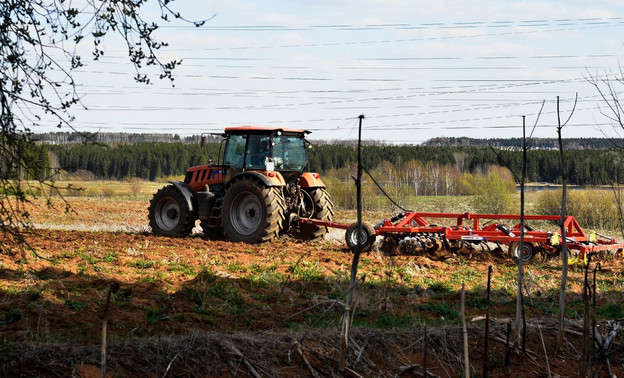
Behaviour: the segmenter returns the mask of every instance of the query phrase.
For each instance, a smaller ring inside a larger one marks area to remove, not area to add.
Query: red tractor
[[[283,234],[289,234],[299,239],[308,240],[323,239],[328,227],[299,221],[301,219],[313,219],[331,222],[333,215],[333,203],[319,174],[308,171],[307,149],[310,143],[304,138],[310,131],[274,127],[270,128],[244,126],[226,128],[223,135],[225,146],[221,160],[218,164],[193,167],[187,170],[184,182],[173,182],[159,190],[150,201],[148,218],[153,234],[178,238],[190,234],[198,218],[206,236],[212,239],[225,239],[250,243],[259,243],[273,240]]]

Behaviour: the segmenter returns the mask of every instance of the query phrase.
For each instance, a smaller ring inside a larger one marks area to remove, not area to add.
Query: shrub
[[[472,174],[468,173],[463,173],[460,177],[458,182],[457,195],[474,195],[478,194],[477,180]]]
[[[496,214],[503,214],[513,212],[516,207],[513,194],[516,190],[515,183],[510,172],[506,169],[499,167],[493,167],[484,175],[479,175],[477,178],[478,195],[473,199],[473,208],[478,212]]]
[[[575,217],[582,227],[588,227],[606,230],[613,230],[617,228],[618,222],[618,213],[613,194],[604,190],[568,190],[566,198],[566,206],[567,214]],[[558,215],[561,211],[561,204],[562,190],[543,192],[538,198],[536,204],[536,210],[539,214],[546,215]]]
[[[134,178],[130,180],[130,189],[132,193],[135,197],[140,195],[143,189],[143,183],[141,179],[137,178]]]

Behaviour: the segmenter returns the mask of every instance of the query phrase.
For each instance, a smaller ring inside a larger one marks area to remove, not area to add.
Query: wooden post
[[[465,283],[462,281],[461,300],[460,309],[461,315],[463,335],[464,359],[464,373],[466,378],[470,378],[470,367],[469,358],[468,339],[468,335],[465,316]]]
[[[422,364],[423,370],[423,377],[427,377],[428,372],[427,371],[427,327],[425,323],[424,328],[423,343],[422,347],[423,349],[423,366]]]
[[[108,315],[108,311],[111,295],[119,290],[119,283],[114,283],[110,288],[107,297],[102,317],[102,332],[101,339],[102,337],[101,356],[101,374],[102,378],[106,378],[107,363],[106,359],[107,341],[107,329]]]
[[[102,340],[101,347],[101,374],[102,378],[106,378],[106,360],[107,354],[106,356],[107,344],[107,320],[105,317],[102,322],[102,327],[101,336]]]
[[[489,370],[489,329],[490,305],[491,278],[493,270],[491,264],[488,268],[488,273],[486,303],[486,309],[485,332],[484,348],[483,371],[483,378],[487,378]]]
[[[591,376],[591,365],[590,361],[591,357],[590,352],[591,344],[593,344],[594,336],[591,332],[590,309],[590,291],[588,278],[589,266],[589,262],[584,268],[584,284],[582,293],[582,297],[584,305],[583,320],[583,341],[580,374],[581,376],[586,377]]]

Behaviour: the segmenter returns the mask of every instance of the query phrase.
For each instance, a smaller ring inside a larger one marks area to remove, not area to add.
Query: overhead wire
[[[421,88],[426,92],[397,96],[369,96],[365,98],[318,98],[322,101],[303,100],[298,102],[266,104],[238,107],[210,107],[216,110],[233,110],[237,109],[252,110],[276,109],[290,110],[300,107],[324,107],[333,110],[357,110],[359,104],[386,101],[401,101],[433,96],[446,96],[450,94],[458,94],[485,93],[486,88],[490,94],[497,90],[517,88],[521,86],[533,86],[585,80],[580,78],[562,80],[482,79],[457,79],[448,81],[459,82],[501,83],[493,86],[481,85],[464,86],[461,90],[449,91],[444,89],[452,86],[436,88]],[[580,29],[594,27],[619,26],[624,24],[624,17],[610,18],[547,20],[499,21],[491,23],[475,22],[459,23],[397,24],[379,25],[371,28],[351,25],[315,25],[313,30],[371,30],[375,27],[392,28],[399,30],[429,30],[434,28],[447,29],[473,29],[477,27],[497,28],[506,27],[552,27],[571,26]],[[510,100],[510,104],[502,104],[503,100],[499,98],[488,99],[444,98],[444,101],[465,102],[495,102],[492,106],[450,109],[446,112],[434,111],[397,114],[381,114],[375,118],[389,118],[450,113],[518,106],[531,106],[536,100],[526,102]],[[209,75],[183,75],[178,77],[191,79],[198,78],[248,80],[262,80],[322,81],[336,82],[337,78],[327,77],[283,76],[279,77],[252,75]],[[459,38],[471,37],[463,35],[455,36],[445,36],[361,41],[337,42],[318,44],[295,44],[276,46],[248,46],[253,49],[262,48],[326,46],[339,46],[347,44],[396,43],[424,40]],[[118,111],[149,112],[160,110],[198,111],[207,109],[200,106],[176,106],[169,105],[136,108],[119,106],[102,109],[93,106],[93,110],[120,112]],[[453,69],[474,70],[499,69],[503,70],[522,69],[522,67],[504,66],[481,67],[477,66],[447,67],[390,67],[375,66],[367,68],[373,70],[449,70]],[[198,60],[247,61],[256,64],[238,67],[239,69],[258,68],[259,63],[272,62],[273,58],[243,57],[194,57],[186,60]],[[594,58],[614,57],[608,54],[571,55],[532,55],[530,59],[552,59]],[[402,79],[378,77],[348,77],[339,80],[370,82],[397,82]],[[514,117],[510,115],[493,117],[469,118],[458,120],[442,120],[442,122],[428,122],[432,124],[481,121]],[[393,59],[406,61],[427,60],[464,60],[451,57],[399,57]],[[259,89],[242,92],[221,93],[235,96],[261,97],[267,90]],[[290,120],[287,122],[314,122],[343,121],[349,118],[337,118],[316,118],[312,120]],[[98,71],[84,70],[84,74],[125,75],[129,73],[120,71]],[[484,56],[467,59],[496,60],[494,59],[508,60],[523,57],[501,56]],[[308,66],[274,66],[270,69],[312,69]],[[372,57],[361,60],[388,61],[394,58]],[[508,35],[513,32],[472,35],[476,37],[483,36]],[[362,70],[366,67],[337,67],[343,70]],[[416,126],[420,123],[394,123],[400,126]],[[405,89],[398,86],[394,88],[386,88],[385,91],[399,91]],[[283,94],[299,94],[303,91],[284,91]],[[556,29],[544,29],[536,32],[553,31],[560,31]],[[245,28],[246,31],[259,31],[258,28]],[[208,52],[214,49],[194,49]],[[187,92],[179,95],[199,95]],[[516,31],[519,35],[529,31]],[[367,104],[367,110],[375,107]],[[195,67],[207,67],[204,65],[195,65]]]

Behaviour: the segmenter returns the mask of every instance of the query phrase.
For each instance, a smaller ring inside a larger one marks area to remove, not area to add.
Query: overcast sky
[[[157,36],[171,44],[163,53],[166,58],[183,59],[183,65],[175,71],[175,87],[156,79],[148,86],[133,83],[134,72],[121,45],[109,39],[102,62],[91,62],[75,75],[87,110],[74,109],[76,129],[87,131],[159,132],[185,135],[222,131],[224,127],[238,125],[272,125],[310,129],[312,139],[356,139],[358,115],[364,114],[363,138],[396,143],[419,143],[438,136],[467,136],[481,138],[521,137],[522,115],[527,116],[527,124],[532,127],[544,99],[545,103],[534,137],[556,137],[556,97],[560,95],[563,120],[567,118],[578,92],[577,110],[564,130],[564,137],[603,137],[597,125],[609,136],[616,135],[599,109],[602,104],[595,89],[585,81],[587,76],[618,70],[624,62],[624,3],[617,1],[430,1],[384,0],[249,1],[245,0],[209,1],[176,0],[172,6],[189,19],[213,18],[200,28],[178,22],[163,25]],[[33,132],[57,130],[51,124],[33,128]],[[624,99],[624,85],[618,86]]]

